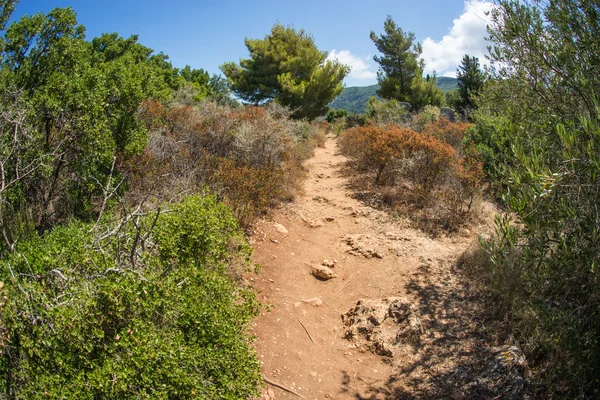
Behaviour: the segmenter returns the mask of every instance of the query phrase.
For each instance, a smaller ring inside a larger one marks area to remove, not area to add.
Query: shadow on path
[[[407,293],[418,309],[424,330],[410,362],[394,364],[395,373],[386,382],[372,385],[367,393],[352,391],[351,379],[344,379],[342,386],[348,395],[361,400],[390,399],[523,399],[527,385],[520,373],[507,367],[494,365],[499,347],[508,338],[499,333],[504,330],[486,314],[482,299],[470,289],[468,280],[455,269],[443,264],[435,265],[424,262],[406,285]]]

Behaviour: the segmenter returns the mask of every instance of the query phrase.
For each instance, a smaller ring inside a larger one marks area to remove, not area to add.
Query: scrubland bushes
[[[212,197],[191,196],[176,205],[165,205],[161,212],[142,213],[138,209],[119,220],[105,219],[98,224],[73,222],[21,244],[18,252],[0,260],[0,281],[4,282],[0,336],[0,380],[4,398],[210,398],[229,399],[250,398],[257,393],[260,378],[258,362],[252,348],[246,325],[257,311],[258,305],[251,292],[242,288],[231,278],[232,266],[248,267],[250,250],[232,214]]]
[[[460,141],[467,125],[459,123],[451,123],[443,119],[425,126],[423,133],[396,124],[380,125],[373,124],[348,130],[343,134],[341,144],[342,151],[353,160],[357,168],[374,174],[374,184],[384,186],[397,187],[408,184],[397,194],[412,205],[419,205],[425,214],[434,215],[425,219],[435,220],[445,228],[452,230],[465,221],[470,212],[473,201],[479,193],[483,182],[483,172],[474,149],[464,150]]]
[[[239,228],[276,203],[292,197],[299,188],[303,174],[302,164],[319,140],[318,126],[288,119],[289,111],[274,104],[267,107],[230,107],[206,100],[195,105],[145,100],[138,109],[137,122],[147,137],[146,145],[135,155],[114,154],[111,165],[96,181],[97,196],[89,198],[88,218],[72,218],[46,232],[35,230],[35,225],[19,224],[19,214],[7,213],[7,205],[18,207],[21,203],[4,190],[1,216],[12,221],[13,234],[22,225],[19,241],[5,242],[0,258],[1,305],[0,332],[0,387],[7,398],[171,398],[253,398],[260,387],[260,376],[247,325],[259,307],[251,291],[242,286],[241,274],[248,271],[251,250]],[[27,151],[15,146],[13,151]]]
[[[301,164],[322,139],[316,125],[289,119],[291,111],[274,103],[264,107],[241,107],[231,98],[223,80],[199,70],[173,68],[165,56],[137,43],[137,37],[123,38],[111,33],[88,41],[72,9],[56,9],[45,15],[26,16],[4,29],[15,1],[0,3],[0,254],[0,398],[172,398],[239,399],[257,397],[260,385],[259,367],[247,326],[259,308],[253,294],[245,285],[241,275],[250,270],[250,250],[240,229],[277,202],[291,198],[299,187],[303,171]]]
[[[235,109],[205,101],[196,107],[177,104],[166,107],[148,100],[140,110],[140,118],[147,123],[149,133],[149,145],[143,155],[132,161],[131,170],[135,181],[157,186],[161,198],[167,199],[179,190],[199,190],[208,186],[230,206],[242,224],[248,224],[259,214],[279,201],[291,198],[298,189],[303,172],[301,163],[312,154],[312,149],[321,141],[318,127],[302,121],[288,120],[289,110],[273,104],[266,108],[248,106]],[[138,169],[139,164],[156,166],[154,170],[146,168]],[[138,189],[149,190],[143,185],[137,185]]]
[[[534,382],[542,397],[552,396],[558,398],[596,398],[600,391],[599,371],[600,367],[600,278],[597,267],[600,262],[600,215],[598,211],[600,164],[600,126],[597,121],[584,118],[577,123],[549,128],[548,135],[558,142],[546,148],[524,149],[522,141],[513,135],[514,159],[509,170],[501,169],[508,190],[503,192],[503,199],[510,214],[497,217],[495,237],[482,242],[482,249],[463,257],[463,265],[492,294],[493,306],[508,323],[508,327],[520,342],[532,365]]]
[[[371,97],[367,103],[367,109],[366,113],[374,124],[385,124],[392,123],[401,124],[411,119],[410,110],[411,106],[407,103],[403,103],[396,100],[381,101],[374,97]]]
[[[463,140],[466,131],[469,126],[468,124],[460,122],[453,123],[444,118],[439,118],[439,113],[437,118],[432,118],[429,123],[425,125],[422,131],[423,135],[427,136],[431,136],[444,143],[448,144],[458,152],[461,152],[463,145]]]
[[[492,295],[491,307],[499,313],[509,331],[521,345],[529,361],[533,391],[539,398],[568,399],[595,399],[600,397],[600,219],[598,204],[600,196],[600,110],[598,106],[599,68],[600,64],[597,50],[600,21],[597,2],[582,0],[558,0],[549,2],[500,1],[491,15],[490,35],[493,45],[490,57],[497,68],[493,70],[492,81],[483,88],[478,99],[479,109],[472,116],[476,124],[467,134],[484,156],[485,166],[508,213],[496,220],[496,236],[483,242],[483,247],[464,259],[464,263],[484,285],[485,290]]]

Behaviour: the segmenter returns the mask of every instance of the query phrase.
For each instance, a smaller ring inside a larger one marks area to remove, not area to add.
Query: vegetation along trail
[[[265,380],[283,386],[289,391],[267,384],[262,395],[264,399],[297,397],[292,391],[307,398],[388,398],[393,394],[432,390],[444,390],[444,386],[424,377],[427,373],[456,370],[459,359],[457,348],[473,345],[468,321],[455,314],[465,307],[457,292],[464,292],[460,282],[451,275],[449,266],[490,222],[480,224],[465,235],[434,239],[383,212],[370,207],[352,187],[350,173],[345,170],[346,158],[338,153],[336,139],[330,137],[307,163],[309,172],[303,196],[258,224],[252,238],[256,262],[262,266],[261,272],[253,280],[262,301],[267,307],[256,320],[257,349]],[[381,325],[374,331],[368,327],[353,326],[360,318],[361,307],[355,307],[360,299],[375,317],[381,305],[407,306],[412,318],[389,327],[398,336],[403,329],[407,335],[406,340],[386,342],[385,321],[375,322]],[[335,277],[331,279],[318,278],[310,274],[314,267],[330,265]],[[418,345],[411,339],[410,330],[415,322]],[[341,317],[354,308],[357,314]],[[369,338],[360,335],[367,330],[371,333]],[[454,338],[460,330],[460,341]],[[448,340],[440,343],[446,335]]]
[[[336,24],[336,34],[322,40],[293,24],[303,21],[322,35],[332,30],[322,4],[290,8],[271,3],[217,10],[172,9],[190,22],[172,18],[178,29],[169,29],[161,15],[143,20],[161,24],[125,38],[116,33],[85,35],[119,28],[133,34],[132,17],[108,26],[81,0],[81,23],[75,7],[52,8],[52,1],[0,0],[0,399],[287,399],[434,399],[573,400],[600,399],[600,92],[600,9],[598,0],[465,0],[464,12],[455,21],[441,41],[420,44],[416,37],[435,37],[435,32],[409,32],[409,26],[442,26],[421,12],[429,24],[407,23],[404,4],[363,7],[351,24]],[[244,38],[248,56],[234,55],[224,41],[238,40],[248,26],[264,26],[273,16],[292,25],[276,22],[264,37]],[[160,47],[157,52],[137,40],[143,36],[153,47],[185,38],[190,46],[211,45],[219,52],[175,46],[176,65],[204,61],[213,75],[199,65],[174,66]],[[369,50],[357,36],[340,33],[344,29],[368,33],[374,47]],[[370,26],[365,12],[388,15],[381,28]],[[137,15],[136,2],[121,1],[119,15]],[[432,60],[430,44],[453,50]],[[456,80],[438,79],[434,71],[450,76],[456,66]],[[377,74],[365,61],[364,54],[373,54]],[[374,83],[378,85],[351,88],[349,82]],[[199,23],[198,15],[214,19],[214,24]],[[156,30],[158,42],[146,36]]]

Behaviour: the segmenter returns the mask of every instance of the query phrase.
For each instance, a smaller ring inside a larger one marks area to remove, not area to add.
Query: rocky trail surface
[[[458,276],[454,267],[457,257],[482,233],[490,230],[490,210],[481,223],[453,236],[434,239],[410,226],[408,219],[395,218],[364,203],[351,184],[351,174],[345,169],[347,159],[338,153],[336,139],[328,138],[324,148],[318,148],[307,166],[309,172],[303,195],[257,224],[250,239],[255,250],[254,261],[263,267],[259,274],[249,278],[266,307],[255,321],[256,347],[266,383],[262,399],[334,399],[519,398],[526,383],[520,374],[526,362],[517,348],[506,346],[485,325],[478,302],[474,301],[468,282]]]

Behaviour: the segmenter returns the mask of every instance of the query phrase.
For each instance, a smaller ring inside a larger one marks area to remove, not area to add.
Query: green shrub
[[[411,124],[414,130],[421,132],[426,125],[434,123],[440,119],[440,108],[432,105],[426,105],[423,109],[419,111],[418,115],[413,120]]]
[[[85,38],[85,28],[78,24],[73,8],[56,8],[46,14],[25,15],[1,31],[0,67],[2,78],[0,85],[0,158],[2,162],[0,197],[0,225],[8,233],[1,238],[8,248],[22,239],[24,218],[38,231],[46,230],[72,217],[91,220],[97,217],[98,206],[103,202],[104,189],[111,180],[119,180],[123,171],[113,159],[124,160],[141,153],[146,143],[146,129],[136,120],[136,112],[146,98],[166,99],[170,91],[157,65],[151,50],[137,42],[137,37],[123,38],[116,34],[106,34],[89,40]],[[2,194],[9,185],[13,193],[22,192],[21,204],[14,204]],[[3,4],[2,9],[8,19],[13,8]],[[16,211],[25,215],[15,221],[10,215]]]
[[[348,129],[361,126],[364,126],[368,124],[368,119],[366,115],[364,114],[350,113],[346,118],[346,128]]]
[[[503,177],[505,171],[509,170],[514,163],[514,157],[511,146],[510,136],[514,130],[514,126],[505,116],[497,115],[490,115],[483,111],[477,111],[473,114],[477,123],[469,126],[466,130],[464,140],[465,143],[474,143],[479,154],[480,154],[486,174],[494,180],[499,181],[505,180]]]
[[[246,325],[257,312],[257,303],[252,293],[241,287],[224,273],[234,258],[247,260],[250,252],[231,214],[211,197],[189,197],[166,213],[141,216],[97,226],[75,222],[54,230],[43,238],[34,238],[20,245],[17,252],[0,261],[0,280],[4,282],[5,297],[0,322],[0,388],[6,398],[202,398],[225,399],[253,398],[258,392],[260,376],[258,362],[252,348]]]
[[[512,317],[511,321],[524,345],[524,349],[539,368],[539,375],[551,391],[561,396],[587,393],[596,397],[600,392],[600,307],[600,275],[597,268],[600,263],[600,213],[598,209],[600,166],[600,126],[597,121],[584,119],[577,125],[565,126],[559,125],[554,134],[560,141],[560,150],[537,148],[529,153],[515,139],[516,166],[511,170],[508,190],[502,197],[514,215],[514,220],[508,217],[497,220],[498,239],[486,244],[491,257],[492,267],[489,274],[511,276],[503,281],[490,279],[491,285]],[[508,281],[520,283],[517,288],[505,286]],[[512,298],[518,295],[521,301],[515,302]]]
[[[344,118],[348,116],[348,111],[344,109],[340,109],[336,110],[329,110],[326,116],[326,121],[330,123],[334,123],[337,119],[341,119]]]
[[[539,397],[557,399],[600,399],[600,301],[598,265],[600,261],[600,212],[598,206],[600,195],[600,109],[598,105],[598,89],[600,85],[600,60],[598,51],[600,18],[596,0],[555,0],[548,2],[528,2],[500,0],[491,12],[488,30],[492,45],[490,49],[491,79],[479,93],[476,103],[478,110],[473,116],[477,125],[469,130],[469,137],[481,151],[486,169],[498,187],[508,214],[497,221],[497,239],[486,246],[492,266],[484,271],[484,278],[491,274],[490,285],[500,300],[495,303],[507,311],[505,319],[522,346],[531,366],[532,380],[541,389]]]
[[[388,124],[392,123],[397,124],[402,124],[408,121],[411,117],[409,112],[411,107],[405,103],[398,102],[397,100],[390,100],[382,101],[372,96],[367,103],[367,111],[366,113],[375,124]]]

